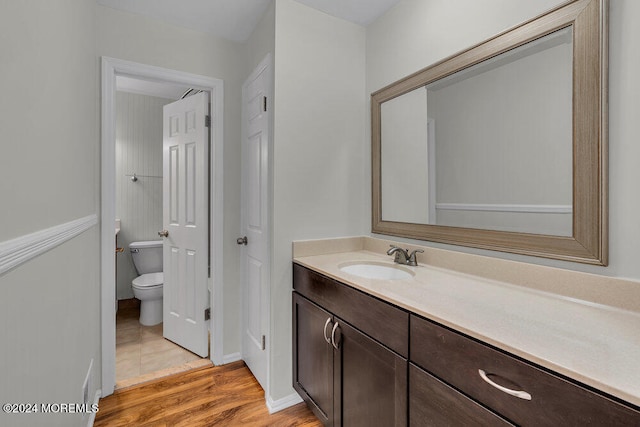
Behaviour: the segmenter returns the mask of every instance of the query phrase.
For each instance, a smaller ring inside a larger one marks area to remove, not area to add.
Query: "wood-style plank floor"
[[[128,389],[117,391],[112,395],[100,400],[94,427],[107,426],[112,427],[123,426],[186,426],[190,427],[209,426],[290,426],[321,427],[321,423],[303,403],[270,415],[265,405],[264,392],[243,362],[237,362],[222,366],[205,368],[178,374]]]

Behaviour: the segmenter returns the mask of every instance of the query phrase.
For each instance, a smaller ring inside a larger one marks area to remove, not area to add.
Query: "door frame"
[[[116,76],[120,75],[163,83],[185,86],[210,92],[210,108],[211,124],[209,128],[210,134],[210,201],[209,205],[210,225],[209,261],[211,268],[211,274],[207,281],[210,294],[211,317],[208,325],[211,336],[210,359],[216,365],[223,364],[223,267],[224,263],[223,242],[223,98],[223,80],[102,56],[101,61],[101,221],[101,373],[101,393],[102,397],[112,394],[115,388],[115,308],[116,294],[115,271],[115,238],[114,234],[115,216],[115,113]]]

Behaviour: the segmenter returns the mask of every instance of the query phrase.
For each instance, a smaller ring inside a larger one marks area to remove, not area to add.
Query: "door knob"
[[[162,237],[168,237],[169,233],[167,230],[160,230],[162,231],[158,231],[158,235]]]
[[[243,237],[237,238],[237,244],[240,245],[247,245],[248,243],[247,237],[245,236]]]

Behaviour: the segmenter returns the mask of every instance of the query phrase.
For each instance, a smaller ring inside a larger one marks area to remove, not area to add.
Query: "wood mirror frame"
[[[429,241],[606,266],[608,262],[607,136],[608,132],[607,106],[608,26],[608,0],[574,0],[468,49],[421,70],[375,92],[371,96],[372,162],[372,232]],[[536,39],[568,26],[573,26],[573,231],[570,237],[389,221],[382,219],[381,168],[381,104],[411,91]]]

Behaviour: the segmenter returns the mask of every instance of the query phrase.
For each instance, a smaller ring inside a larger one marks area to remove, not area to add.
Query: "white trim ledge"
[[[542,213],[565,214],[572,214],[573,210],[571,205],[536,205],[514,204],[474,204],[452,203],[436,203],[436,209],[441,210],[475,211],[509,212],[530,213]]]
[[[299,403],[303,402],[303,399],[295,392],[278,400],[273,400],[271,396],[268,396],[266,400],[266,405],[268,409],[270,414],[280,411]]]
[[[97,215],[94,214],[42,230],[33,233],[9,240],[0,243],[0,276],[5,273],[77,236],[97,224]]]

